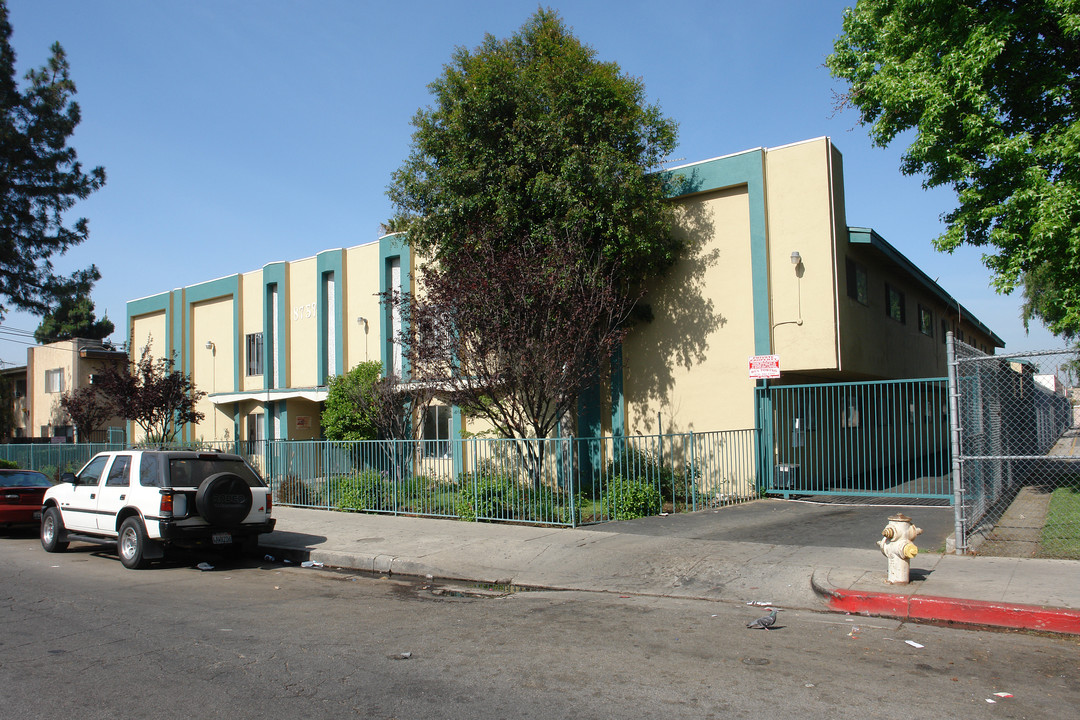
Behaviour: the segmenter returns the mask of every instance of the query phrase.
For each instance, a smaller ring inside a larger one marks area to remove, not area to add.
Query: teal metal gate
[[[758,387],[756,391],[757,418],[760,446],[760,472],[765,493],[787,497],[802,495],[913,498],[952,503],[952,491],[947,379],[931,379]]]

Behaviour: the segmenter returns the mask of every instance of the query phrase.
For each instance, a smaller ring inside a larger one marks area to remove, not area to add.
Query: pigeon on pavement
[[[772,607],[769,615],[758,618],[748,623],[746,627],[753,629],[763,629],[767,630],[776,622],[777,610]]]

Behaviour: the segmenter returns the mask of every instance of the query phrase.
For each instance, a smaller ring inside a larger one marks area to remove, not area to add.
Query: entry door
[[[99,485],[97,523],[100,530],[116,532],[117,528],[116,521],[117,514],[126,504],[130,488],[132,455],[116,455],[105,473],[104,482]]]
[[[71,502],[62,503],[60,508],[63,521],[66,528],[72,531],[97,531],[97,512],[99,485],[109,459],[108,456],[99,456],[91,460],[78,474],[78,482],[73,489]]]

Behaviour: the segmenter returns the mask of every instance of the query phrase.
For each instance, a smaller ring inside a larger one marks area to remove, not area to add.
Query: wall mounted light
[[[215,344],[211,341],[207,341],[205,345],[206,349],[211,350],[211,352],[214,352],[216,348],[215,349]]]
[[[790,256],[791,263],[794,265],[798,265],[802,261],[800,253],[797,251],[793,251]]]

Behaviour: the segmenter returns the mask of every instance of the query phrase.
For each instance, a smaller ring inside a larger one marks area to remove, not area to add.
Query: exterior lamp
[[[791,263],[794,265],[800,264],[801,260],[801,254],[797,251],[793,251],[790,256]]]
[[[210,350],[213,354],[215,351],[215,344],[211,341],[207,341],[205,345],[206,349]]]

